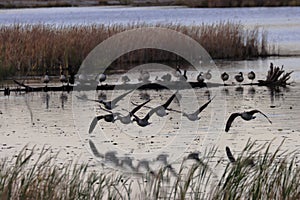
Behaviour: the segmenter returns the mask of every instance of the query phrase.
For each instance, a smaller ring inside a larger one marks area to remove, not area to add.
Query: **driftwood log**
[[[272,62],[270,65],[270,68],[267,74],[266,80],[258,80],[259,84],[259,85],[270,86],[285,86],[290,84],[286,82],[292,77],[290,76],[293,72],[293,71],[285,73],[285,69],[284,71],[283,66],[280,68],[279,66],[275,66],[275,68]]]
[[[126,84],[108,84],[98,85],[94,87],[88,86],[83,86],[77,87],[81,90],[91,90],[91,88],[94,90],[119,90],[142,89],[152,89],[157,90],[170,88],[168,89],[176,89],[199,88],[207,88],[225,86],[234,86],[230,84],[215,83],[195,82],[190,82],[172,81],[169,82],[142,83]],[[292,77],[290,75],[294,72],[292,71],[286,73],[282,66],[281,68],[277,66],[275,68],[272,62],[270,68],[268,72],[265,80],[258,80],[258,83],[252,83],[240,84],[243,85],[253,85],[273,87],[276,86],[285,86],[290,84],[287,81]],[[16,80],[13,81],[18,85],[18,87],[10,90],[11,91],[39,92],[40,91],[65,91],[69,92],[75,90],[77,86],[72,84],[68,84],[60,86],[51,86],[33,87],[24,84]]]

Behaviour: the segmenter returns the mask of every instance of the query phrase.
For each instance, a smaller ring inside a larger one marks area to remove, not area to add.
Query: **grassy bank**
[[[222,176],[219,178],[214,177],[214,169],[208,166],[211,158],[215,153],[215,149],[208,152],[204,156],[199,162],[187,167],[181,167],[176,177],[171,177],[167,166],[162,168],[153,175],[149,174],[147,180],[137,177],[133,179],[126,178],[126,175],[117,175],[114,173],[94,172],[90,171],[87,165],[76,165],[70,163],[59,166],[54,161],[56,156],[49,156],[49,150],[44,149],[37,153],[33,150],[24,150],[16,157],[11,160],[7,159],[0,161],[0,199],[7,199],[114,199],[228,199],[300,199],[300,170],[296,163],[296,154],[280,153],[279,148],[273,152],[270,151],[270,146],[254,148],[254,143],[249,142],[234,163],[228,163],[223,169]],[[253,163],[248,161],[253,159]],[[134,179],[137,185],[133,181]]]
[[[12,76],[17,74],[22,75],[41,75],[48,69],[51,75],[59,75],[59,68],[71,69],[76,73],[83,60],[93,48],[106,39],[115,34],[131,29],[151,26],[146,24],[110,25],[66,26],[42,25],[20,25],[17,24],[9,26],[0,26],[0,77]],[[176,30],[189,36],[201,44],[213,58],[224,59],[239,59],[256,58],[262,56],[266,56],[272,53],[267,43],[267,34],[256,29],[248,30],[243,29],[243,25],[229,22],[221,22],[216,24],[204,25],[206,24],[190,26],[170,24],[157,24],[154,26]],[[127,68],[133,65],[151,62],[159,62],[176,63],[185,61],[172,53],[153,49],[145,49],[131,52],[121,57],[113,62],[111,69]]]

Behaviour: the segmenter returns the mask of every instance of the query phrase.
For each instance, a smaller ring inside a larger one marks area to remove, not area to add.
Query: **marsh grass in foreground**
[[[161,24],[151,25],[143,23],[103,25],[80,25],[75,26],[67,25],[59,26],[42,24],[34,25],[23,25],[17,24],[6,26],[0,26],[0,78],[17,75],[43,75],[48,68],[50,75],[60,75],[59,68],[70,69],[76,73],[82,62],[91,50],[106,39],[118,33],[129,30],[146,27],[156,27],[172,29],[187,35],[194,39],[206,49],[212,58],[227,59],[240,59],[255,58],[269,55],[273,53],[267,42],[267,33],[257,28],[249,30],[245,29],[242,24],[227,22],[220,22],[213,24],[207,24],[186,26],[181,24]],[[129,53],[122,56],[113,62],[111,69],[124,70],[128,67],[149,62],[170,63],[174,62],[179,63],[184,61],[184,60],[169,52],[152,49],[141,49]]]
[[[209,163],[216,153],[216,149],[209,150],[200,161],[190,166],[185,165],[183,161],[177,176],[171,176],[169,167],[164,167],[155,173],[148,173],[146,183],[141,177],[131,178],[137,181],[135,186],[132,180],[126,175],[117,175],[114,173],[90,171],[87,164],[78,165],[71,163],[59,166],[54,162],[56,156],[49,156],[49,151],[43,148],[36,159],[32,159],[36,155],[34,149],[29,150],[23,149],[18,156],[11,160],[5,159],[0,162],[0,199],[7,199],[115,199],[300,199],[300,169],[296,164],[295,153],[290,154],[282,151],[278,148],[274,152],[270,152],[271,143],[255,148],[255,142],[248,142],[244,149],[234,163],[229,163],[224,167],[220,177],[216,176],[213,168],[209,167]],[[249,166],[249,160],[253,160],[253,164]]]

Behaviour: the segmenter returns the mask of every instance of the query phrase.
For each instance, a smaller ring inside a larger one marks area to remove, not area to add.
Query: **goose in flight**
[[[233,164],[236,162],[236,158],[233,155],[229,147],[227,145],[225,149],[226,150],[226,154],[230,162]],[[245,166],[249,166],[254,167],[255,165],[253,158],[247,157],[243,160],[243,164],[245,164]]]
[[[155,113],[159,116],[162,117],[166,115],[167,115],[166,111],[168,108],[168,107],[173,100],[176,96],[178,92],[177,90],[165,103],[154,108],[153,108],[148,112],[144,118],[140,118],[134,114],[133,113],[134,118],[133,121],[137,121],[136,122],[139,126],[144,127],[151,124],[148,120],[149,120],[151,116]]]
[[[185,69],[182,75],[179,76],[179,81],[187,81],[187,74],[186,76],[187,70]]]
[[[140,109],[146,104],[151,101],[150,99],[145,102],[139,105],[138,105],[134,108],[125,116],[123,116],[119,113],[115,113],[116,117],[117,116],[116,120],[120,120],[122,122],[120,123],[127,124],[128,124],[132,122],[131,117]]]
[[[228,158],[231,163],[235,163],[236,161],[236,160],[233,155],[229,147],[227,145],[225,149],[226,150],[226,154]]]
[[[113,114],[111,113],[109,114],[96,116],[92,121],[89,128],[89,133],[92,133],[96,126],[96,124],[97,124],[99,120],[103,119],[107,122],[115,122],[116,118],[117,117]]]
[[[184,112],[182,112],[183,116],[187,117],[190,121],[195,121],[200,119],[201,117],[198,116],[211,102],[215,97],[214,95],[214,97],[210,99],[210,100],[195,111],[194,113],[188,114]]]
[[[106,109],[111,110],[116,107],[118,106],[116,104],[121,100],[127,95],[133,91],[134,90],[131,90],[121,95],[110,101],[106,101],[102,99],[98,100],[88,99],[83,97],[77,96],[76,96],[78,99],[92,101],[97,102],[101,104],[103,104]]]
[[[261,111],[254,109],[254,110],[242,112],[232,113],[228,119],[226,124],[225,131],[228,132],[235,118],[240,116],[243,120],[249,121],[256,118],[256,116],[254,116],[254,114],[259,113],[261,114],[272,124],[271,120],[263,113]]]

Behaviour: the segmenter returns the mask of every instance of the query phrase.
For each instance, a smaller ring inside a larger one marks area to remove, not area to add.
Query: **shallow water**
[[[275,91],[271,90],[266,87],[251,86],[235,86],[201,89],[179,90],[182,97],[180,104],[176,101],[171,104],[171,108],[189,113],[208,101],[209,97],[217,96],[201,114],[201,120],[193,122],[184,119],[180,113],[173,112],[162,118],[154,115],[149,119],[152,124],[147,127],[138,127],[135,123],[126,125],[119,122],[111,123],[100,121],[91,135],[88,131],[90,124],[96,114],[105,114],[106,112],[100,111],[97,103],[78,100],[76,96],[86,95],[90,98],[96,98],[102,93],[106,94],[108,99],[112,96],[124,93],[124,91],[92,92],[39,92],[23,94],[12,93],[9,97],[1,96],[0,113],[0,125],[1,157],[11,156],[16,154],[27,144],[31,147],[35,145],[39,150],[45,145],[51,148],[53,154],[60,152],[57,162],[61,164],[75,159],[81,163],[88,162],[92,165],[98,166],[98,162],[105,163],[107,167],[116,167],[111,159],[97,159],[93,154],[88,141],[92,140],[101,154],[116,152],[118,162],[126,157],[131,158],[136,166],[140,160],[154,161],[159,154],[165,153],[169,155],[168,160],[173,163],[178,163],[191,152],[198,151],[202,156],[205,149],[216,145],[219,149],[216,156],[215,161],[220,160],[226,165],[225,146],[230,146],[237,156],[248,140],[257,140],[257,145],[274,140],[270,149],[275,149],[285,139],[281,150],[298,151],[300,135],[299,114],[300,106],[299,102],[300,94],[299,76],[300,72],[298,65],[300,58],[284,58],[280,59],[272,58],[266,60],[224,63],[218,67],[219,71],[212,71],[214,78],[225,70],[232,76],[240,71],[247,72],[253,69],[257,74],[257,79],[264,78],[270,62],[280,66],[284,63],[286,71],[295,70],[290,81],[296,81],[294,85]],[[115,111],[127,113],[123,111],[132,109],[131,101],[138,103],[144,102],[145,92],[152,99],[148,106],[153,107],[164,103],[174,92],[166,90],[158,91],[151,90],[147,91],[136,91],[120,102]],[[269,117],[273,123],[271,125],[261,114],[254,120],[247,122],[236,118],[228,134],[224,130],[226,121],[232,112],[259,109]],[[148,113],[149,108],[143,108],[136,114],[141,117]],[[152,78],[164,72],[150,71]],[[108,80],[113,81],[117,80],[120,76],[112,75]],[[194,77],[195,72],[188,71],[188,77]],[[137,77],[133,73],[131,79]],[[154,168],[158,163],[153,163]],[[229,83],[234,81],[230,78]],[[250,83],[249,79],[244,81]]]
[[[166,24],[170,23],[195,24],[210,24],[224,21],[239,22],[247,28],[257,27],[268,32],[268,38],[270,43],[280,47],[280,53],[289,54],[299,54],[300,32],[300,7],[271,7],[249,8],[198,8],[172,7],[81,7],[79,8],[46,8],[24,9],[18,9],[0,10],[0,24],[7,25],[17,23],[21,24],[26,23],[31,24],[42,23],[58,25],[102,24],[122,24],[143,23],[152,24],[159,23]]]

